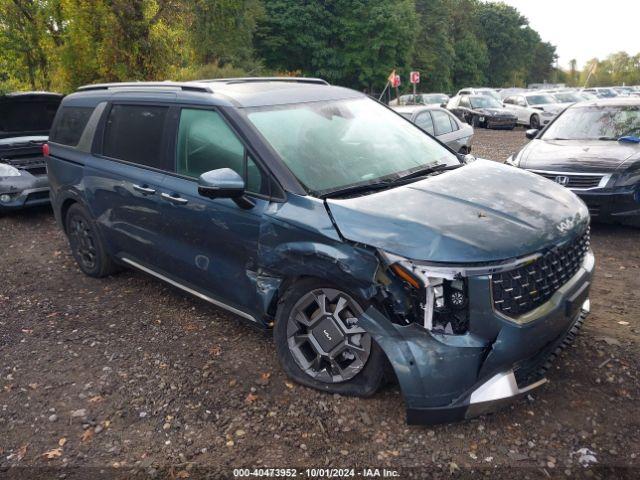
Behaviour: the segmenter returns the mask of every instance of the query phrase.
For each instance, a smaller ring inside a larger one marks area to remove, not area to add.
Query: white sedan
[[[529,127],[533,129],[538,129],[546,125],[558,115],[567,106],[558,103],[552,95],[545,93],[524,93],[506,97],[503,101],[505,108],[512,111],[518,116],[518,123]]]

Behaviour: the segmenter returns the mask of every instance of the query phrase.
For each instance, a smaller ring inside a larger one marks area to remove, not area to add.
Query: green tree
[[[265,0],[265,15],[256,32],[256,47],[268,67],[285,71],[300,71],[305,74],[324,78],[331,82],[357,88],[382,89],[391,70],[395,68],[406,69],[409,65],[415,33],[415,3],[411,0],[399,0],[391,6],[385,0],[329,0],[322,2],[303,0],[296,2],[285,0]]]
[[[418,27],[411,67],[421,72],[421,87],[422,91],[441,92],[449,92],[452,88],[452,82],[453,72],[456,66],[456,52],[453,40],[451,36],[451,17],[450,0],[416,0],[416,7]]]
[[[180,0],[95,0],[88,2],[81,0],[63,0],[63,11],[68,22],[62,52],[66,83],[72,88],[81,84],[102,81],[149,80],[168,80],[172,67],[181,63],[186,52],[182,40],[187,33],[185,7]]]
[[[489,63],[488,51],[486,45],[479,35],[478,11],[479,3],[475,0],[450,0],[451,24],[451,33],[454,43],[455,56],[452,70],[454,91],[466,87],[478,86],[486,84],[487,78],[486,73]]]
[[[3,59],[2,65],[4,71],[0,71],[0,78],[11,79],[18,84],[23,83],[32,89],[50,89],[52,82],[52,64],[56,57],[55,51],[62,43],[63,21],[61,15],[61,8],[58,0],[0,0],[0,48]]]
[[[479,26],[478,33],[486,45],[488,54],[489,62],[486,75],[490,84],[497,87],[508,86],[518,83],[522,84],[526,76],[526,69],[531,48],[533,43],[530,29],[527,20],[514,8],[503,3],[478,3],[478,20]]]
[[[537,40],[533,42],[532,50],[532,54],[529,58],[527,77],[527,83],[539,83],[545,81],[550,82],[555,73],[554,64],[557,58],[556,49],[551,43],[540,41],[539,35],[535,33]]]
[[[193,24],[192,37],[194,54],[196,61],[202,64],[218,63],[221,67],[227,64],[241,65],[254,61],[253,46],[253,38],[258,20],[264,15],[264,9],[261,0],[196,0],[192,2]]]

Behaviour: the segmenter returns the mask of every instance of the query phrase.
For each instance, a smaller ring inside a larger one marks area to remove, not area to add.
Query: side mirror
[[[536,138],[539,132],[539,129],[530,129],[526,130],[526,138],[531,139],[532,139]]]
[[[210,198],[228,198],[233,199],[241,208],[250,208],[254,206],[253,202],[244,196],[245,192],[245,183],[242,177],[236,172],[229,168],[223,168],[214,170],[201,174],[198,180],[198,193],[203,196]]]
[[[442,107],[440,108],[445,108],[446,110],[448,103],[449,102],[443,102],[440,106]]]
[[[461,159],[464,164],[469,164],[473,162],[477,159],[474,155],[470,154],[463,154],[465,155],[460,155]]]

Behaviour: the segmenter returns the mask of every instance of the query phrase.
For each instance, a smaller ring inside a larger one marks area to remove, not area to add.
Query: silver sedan
[[[464,154],[471,153],[472,141],[474,132],[473,127],[461,121],[445,109],[435,106],[401,106],[393,108],[396,112],[405,117],[455,151]]]

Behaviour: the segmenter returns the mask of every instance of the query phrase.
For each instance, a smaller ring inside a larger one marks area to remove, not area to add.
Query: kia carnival
[[[574,335],[589,310],[589,289],[595,262],[589,246],[589,212],[573,192],[536,174],[484,160],[470,162],[384,106],[361,93],[314,79],[249,78],[179,83],[106,84],[83,87],[62,101],[48,146],[48,168],[54,212],[82,272],[95,277],[111,274],[123,266],[138,269],[273,332],[275,349],[283,369],[295,382],[327,392],[361,396],[373,395],[390,371],[401,387],[409,423],[437,423],[464,419],[488,411],[544,383],[547,364]]]

